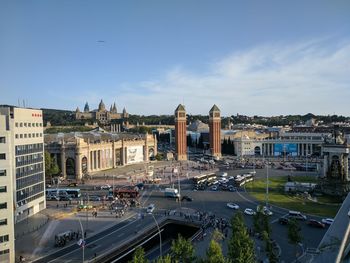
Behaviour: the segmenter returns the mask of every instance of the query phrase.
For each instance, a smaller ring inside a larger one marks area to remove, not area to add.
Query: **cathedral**
[[[128,125],[128,121],[127,120],[129,116],[128,112],[127,114],[125,107],[122,112],[123,113],[118,113],[117,110],[116,104],[111,105],[109,112],[106,108],[104,103],[102,99],[101,100],[97,110],[90,111],[88,103],[85,104],[83,113],[80,110],[78,106],[75,112],[75,118],[78,120],[91,120],[95,122],[97,122],[103,125],[109,125],[114,123],[118,123],[122,124],[126,126]]]

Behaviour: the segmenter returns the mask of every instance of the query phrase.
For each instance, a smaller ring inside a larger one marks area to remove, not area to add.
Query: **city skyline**
[[[207,105],[218,104],[223,116],[240,114],[265,116],[314,113],[323,115],[334,114],[350,116],[346,101],[349,95],[350,67],[350,30],[347,26],[350,20],[346,13],[350,4],[345,1],[316,1],[285,3],[270,1],[262,3],[253,0],[248,3],[223,1],[219,4],[211,1],[202,1],[200,5],[195,1],[164,2],[160,1],[118,3],[110,1],[102,3],[77,1],[73,2],[35,2],[27,3],[4,1],[0,3],[0,30],[4,39],[0,42],[0,69],[4,76],[0,80],[2,96],[0,103],[16,105],[24,99],[29,107],[73,110],[77,107],[82,109],[86,101],[94,110],[102,98],[108,107],[115,101],[120,113],[124,106],[132,114],[171,114],[178,103],[184,103],[189,114],[207,114]]]

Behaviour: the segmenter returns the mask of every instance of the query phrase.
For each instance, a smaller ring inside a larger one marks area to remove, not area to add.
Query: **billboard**
[[[127,163],[127,164],[138,163],[143,162],[144,160],[143,146],[133,146],[131,147],[127,147],[126,151]]]
[[[290,156],[297,156],[297,144],[287,143],[277,143],[275,144],[274,145],[274,156],[285,156],[283,155]]]

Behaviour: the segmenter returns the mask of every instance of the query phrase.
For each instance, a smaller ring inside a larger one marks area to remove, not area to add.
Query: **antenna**
[[[25,100],[23,98],[23,106],[25,109]]]
[[[18,107],[20,107],[20,99],[18,97]]]

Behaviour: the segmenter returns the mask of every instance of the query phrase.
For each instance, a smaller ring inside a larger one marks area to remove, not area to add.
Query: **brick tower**
[[[187,160],[187,149],[186,120],[186,113],[185,109],[183,105],[179,104],[175,111],[175,141],[176,159],[179,160]]]
[[[221,157],[221,121],[220,110],[214,103],[214,105],[209,112],[209,130],[210,148],[212,156],[219,158]]]

